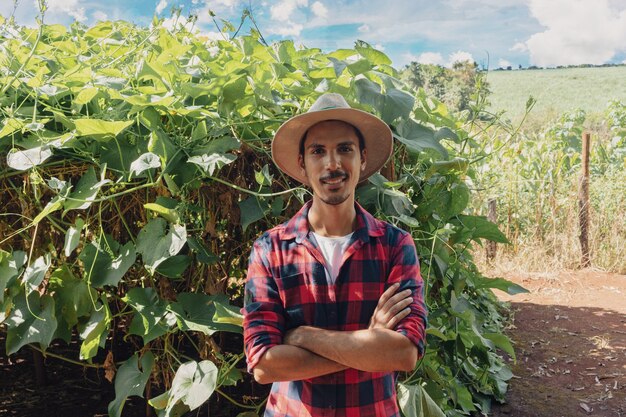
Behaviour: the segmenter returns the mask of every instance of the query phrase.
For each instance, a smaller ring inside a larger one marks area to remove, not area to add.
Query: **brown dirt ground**
[[[504,277],[525,287],[531,293],[512,296],[496,291],[498,298],[511,303],[514,321],[507,333],[514,339],[518,362],[512,365],[514,377],[511,381],[506,404],[494,407],[490,415],[496,417],[573,417],[577,416],[600,417],[626,417],[626,276],[590,270],[573,272],[547,273],[506,273]]]

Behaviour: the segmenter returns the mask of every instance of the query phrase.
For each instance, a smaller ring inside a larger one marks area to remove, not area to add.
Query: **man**
[[[426,308],[423,301],[423,286],[414,244],[410,235],[392,225],[374,218],[355,202],[356,185],[384,166],[392,151],[392,136],[389,127],[374,115],[351,108],[341,95],[324,93],[308,112],[294,117],[280,127],[272,144],[272,155],[277,166],[287,174],[311,188],[313,197],[291,220],[268,231],[255,242],[252,250],[245,290],[244,313],[244,341],[249,369],[259,383],[273,383],[266,407],[265,416],[283,417],[318,416],[356,416],[399,417],[395,387],[395,371],[411,371],[424,351]]]

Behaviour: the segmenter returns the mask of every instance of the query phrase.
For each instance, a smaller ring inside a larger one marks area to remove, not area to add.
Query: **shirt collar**
[[[301,243],[308,235],[310,231],[308,220],[308,213],[312,204],[312,199],[306,203],[302,207],[285,225],[280,236],[282,240],[296,239],[296,242]],[[384,235],[384,223],[374,217],[364,209],[355,201],[356,216],[357,222],[354,232],[354,237],[358,238],[364,241],[368,241],[370,237],[378,237]]]

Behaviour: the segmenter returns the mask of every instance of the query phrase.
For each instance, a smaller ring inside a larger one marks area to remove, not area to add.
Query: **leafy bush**
[[[178,415],[198,407],[215,393],[234,403],[239,411],[263,407],[243,400],[237,388],[253,382],[242,371],[241,315],[242,287],[251,243],[260,232],[292,216],[309,193],[276,170],[268,155],[271,137],[283,121],[307,108],[323,91],[341,92],[355,107],[378,113],[392,128],[397,141],[392,174],[375,176],[357,192],[368,210],[411,231],[418,247],[430,311],[427,352],[413,374],[403,376],[402,403],[406,415],[417,413],[412,395],[431,397],[450,416],[488,409],[491,398],[502,401],[511,374],[497,350],[515,356],[509,340],[502,332],[501,308],[489,289],[494,287],[513,293],[523,289],[501,279],[487,279],[476,269],[468,249],[482,238],[507,242],[502,233],[484,218],[469,215],[471,165],[463,155],[478,146],[465,128],[475,121],[454,119],[442,104],[420,92],[417,96],[408,93],[385,55],[364,43],[328,53],[312,48],[296,48],[290,40],[266,46],[256,34],[216,42],[180,29],[171,31],[154,22],[148,29],[120,21],[99,23],[92,27],[51,25],[30,29],[0,20],[1,113],[0,149],[5,156],[0,162],[0,185],[3,209],[0,219],[0,318],[7,335],[6,353],[13,354],[28,344],[45,352],[54,340],[79,341],[81,361],[117,360],[116,398],[109,406],[109,415],[118,417],[128,396],[142,396],[147,383],[162,394],[149,400],[160,415]]]

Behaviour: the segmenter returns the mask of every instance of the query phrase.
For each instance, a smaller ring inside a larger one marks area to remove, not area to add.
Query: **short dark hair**
[[[344,123],[352,127],[358,139],[359,151],[362,152],[365,148],[365,143],[363,135],[359,129],[353,125],[347,122],[340,120],[330,119],[332,120],[324,120],[324,122],[329,121],[339,121]],[[303,135],[300,141],[299,146],[299,155],[304,156],[304,144],[306,140],[309,131],[314,125],[308,128]],[[320,123],[322,122],[317,122]]]

